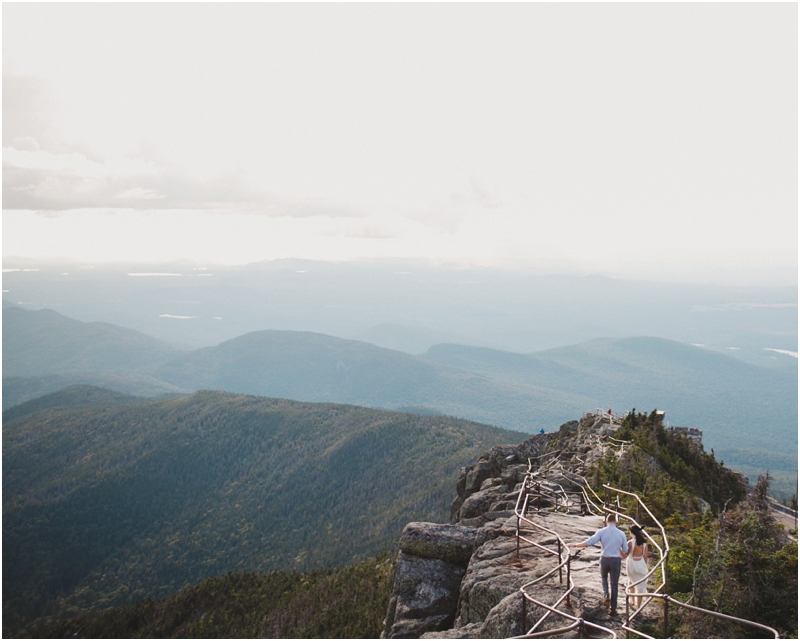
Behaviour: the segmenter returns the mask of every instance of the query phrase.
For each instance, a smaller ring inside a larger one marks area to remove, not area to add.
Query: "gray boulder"
[[[484,638],[481,633],[482,624],[469,624],[468,625],[438,632],[432,632],[424,633],[421,638],[425,639],[432,638],[457,639],[477,639]]]
[[[465,571],[464,565],[438,559],[421,557],[401,551],[397,558],[392,596],[389,606],[382,636],[386,638],[418,638],[426,632],[440,631],[451,627],[455,618],[461,580]]]
[[[492,466],[488,461],[480,460],[466,469],[464,491],[465,497],[480,490],[482,483],[488,478],[492,476]]]
[[[517,593],[520,587],[536,578],[553,565],[550,561],[530,548],[521,548],[519,560],[516,555],[516,539],[508,534],[513,528],[512,519],[497,528],[497,537],[484,543],[473,556],[461,584],[459,621],[463,624],[482,622],[486,620],[492,610],[507,597]]]
[[[522,616],[522,592],[516,591],[504,598],[495,606],[490,611],[481,627],[480,638],[508,638],[524,634]]]
[[[400,550],[406,553],[421,557],[443,560],[466,567],[476,547],[477,529],[453,524],[439,524],[419,522],[413,522],[406,525],[401,535],[399,544]]]
[[[499,491],[503,492],[507,492],[508,488],[502,486],[504,485],[502,479],[498,477],[490,477],[481,482],[480,490],[488,489],[494,487]]]
[[[462,519],[473,518],[481,515],[488,511],[493,504],[498,500],[499,494],[496,488],[492,487],[487,489],[476,492],[467,497],[464,501],[459,511],[459,517]]]

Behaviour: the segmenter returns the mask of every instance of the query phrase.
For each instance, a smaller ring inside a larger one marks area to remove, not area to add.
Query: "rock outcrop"
[[[557,567],[556,557],[543,554],[533,546],[517,547],[515,505],[528,469],[528,460],[539,458],[555,437],[570,437],[572,450],[593,456],[592,445],[607,429],[602,420],[579,427],[577,420],[562,425],[558,432],[537,435],[516,446],[495,447],[473,464],[462,469],[456,485],[457,496],[451,503],[451,524],[409,523],[401,536],[393,593],[384,624],[383,638],[503,638],[523,634],[523,618],[531,625],[547,612],[528,603],[524,615],[520,588]],[[570,566],[575,587],[568,608],[575,616],[600,622],[608,616],[601,607],[602,594],[598,571],[599,549],[589,548],[573,558]],[[536,520],[572,541],[584,540],[603,525],[600,517],[567,515],[542,511]],[[565,590],[556,573],[536,587],[538,599],[546,603],[554,603]],[[544,546],[556,546],[556,538],[522,523],[525,537]],[[564,621],[551,617],[542,625],[543,629],[564,626]]]
[[[506,597],[512,595],[524,581],[524,573],[514,582],[486,575],[485,562],[508,554],[514,548],[515,518],[511,520],[518,490],[527,470],[527,458],[539,456],[553,435],[536,435],[518,446],[496,447],[482,456],[477,462],[462,469],[457,482],[457,496],[451,505],[451,524],[409,523],[401,535],[392,596],[384,623],[383,638],[418,638],[428,633],[462,636],[468,630],[480,636],[482,624],[491,610]]]

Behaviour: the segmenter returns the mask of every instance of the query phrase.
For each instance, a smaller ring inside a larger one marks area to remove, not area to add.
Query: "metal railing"
[[[595,506],[583,487],[569,476],[577,476],[572,470],[568,470],[560,459],[566,452],[559,450],[544,454],[529,460],[528,473],[515,505],[517,550],[517,559],[519,559],[520,544],[525,543],[557,559],[557,565],[541,576],[527,583],[520,588],[522,599],[523,636],[517,638],[536,638],[566,633],[577,629],[582,636],[590,628],[606,634],[611,638],[617,638],[616,631],[575,616],[557,609],[563,603],[570,607],[570,596],[575,587],[571,574],[571,556],[568,546],[559,533],[536,522],[527,516],[529,507],[535,505],[539,512],[542,508],[554,510],[565,509],[568,514],[575,507],[573,497],[580,497],[580,514]],[[555,576],[556,572],[564,589],[554,603],[548,604],[536,598],[530,593],[534,587]],[[551,549],[524,535],[521,527],[523,523],[533,529],[555,537],[557,549]],[[549,630],[536,631],[553,613],[571,622],[567,626]],[[527,623],[527,606],[529,602],[546,611],[530,628]],[[581,488],[579,492],[569,491],[553,479],[560,476]],[[534,461],[539,464],[534,470]],[[547,486],[555,486],[555,490]]]
[[[668,638],[668,605],[671,603],[685,609],[714,617],[732,621],[742,625],[749,626],[763,631],[771,635],[776,639],[780,639],[778,631],[768,626],[722,613],[690,605],[682,602],[664,593],[641,593],[633,596],[648,597],[664,600],[664,628],[665,630],[663,638]],[[656,638],[622,625],[625,630],[643,638],[652,639]]]
[[[587,415],[601,416],[602,417],[609,418],[611,423],[621,424],[627,414],[620,414],[599,408],[595,408],[595,409],[587,413]]]
[[[570,595],[574,589],[574,583],[571,576],[569,547],[557,532],[535,522],[526,516],[531,494],[527,491],[528,487],[538,492],[541,488],[541,482],[534,482],[531,486],[526,482],[519,494],[515,508],[515,514],[517,518],[516,532],[517,546],[517,559],[519,559],[520,542],[523,542],[559,559],[557,565],[545,574],[527,583],[520,588],[522,596],[522,625],[524,633],[520,638],[535,638],[565,633],[578,628],[582,634],[587,627],[592,628],[607,634],[612,638],[618,638],[614,631],[556,609],[563,602],[570,606]],[[559,576],[559,583],[566,588],[553,604],[548,604],[533,597],[528,591],[536,585],[554,576],[557,571]],[[535,529],[555,537],[557,544],[557,550],[551,549],[523,535],[520,527],[523,522]],[[571,625],[555,630],[535,631],[552,613],[571,621]],[[546,611],[530,629],[527,624],[527,602],[532,603]],[[566,584],[563,580],[566,571]]]
[[[663,548],[647,531],[642,531],[660,557],[647,575],[629,586],[625,592],[626,610],[625,619],[620,627],[628,633],[644,638],[654,638],[631,627],[633,620],[655,599],[663,600],[663,639],[668,637],[670,603],[682,608],[752,627],[771,634],[775,638],[780,638],[777,631],[765,625],[683,603],[667,595],[667,563],[669,556],[669,543],[663,526],[637,494],[604,484],[606,499],[601,499],[582,474],[566,468],[562,458],[570,453],[560,450],[529,459],[528,471],[515,505],[517,546],[516,555],[518,561],[521,543],[529,545],[557,559],[557,565],[546,573],[521,587],[523,635],[514,638],[538,638],[564,634],[577,629],[582,636],[590,628],[617,639],[617,634],[613,629],[585,620],[558,609],[563,602],[570,607],[570,596],[574,589],[570,564],[570,549],[559,533],[528,518],[528,510],[534,504],[539,511],[565,509],[567,513],[576,508],[571,497],[579,497],[579,514],[613,515],[641,527],[638,521],[642,510],[659,531]],[[557,571],[564,590],[553,604],[546,604],[529,593],[538,585],[555,575]],[[535,530],[553,536],[558,548],[551,549],[525,536],[521,527],[523,523]],[[536,630],[553,614],[570,621],[567,626],[548,630]],[[529,602],[546,611],[529,629],[527,619],[527,606]],[[647,582],[658,573],[662,580],[654,591],[635,592],[637,586]],[[620,502],[620,496],[633,500],[636,508],[636,518],[626,513]],[[554,480],[559,477],[578,487],[579,491],[569,491]],[[631,613],[631,603],[634,598],[641,599],[640,604]],[[614,440],[616,445],[623,447],[631,442]],[[583,462],[576,453],[571,458],[583,466]],[[611,494],[615,495],[613,504],[609,499]]]

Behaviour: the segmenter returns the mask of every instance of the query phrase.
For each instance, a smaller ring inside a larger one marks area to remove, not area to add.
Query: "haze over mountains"
[[[114,265],[56,264],[4,258],[4,275],[4,299],[27,308],[50,308],[77,320],[110,322],[171,342],[196,347],[211,346],[250,332],[268,329],[309,331],[368,342],[418,355],[437,343],[457,343],[524,353],[568,345],[600,337],[656,336],[718,350],[767,366],[782,362],[782,355],[764,350],[768,348],[797,352],[797,290],[793,287],[739,287],[617,280],[601,276],[550,276],[486,268],[434,265],[420,261],[338,263],[297,260],[279,260],[240,266],[205,265],[184,261],[162,264],[118,264]]]
[[[520,442],[526,434],[553,430],[599,406],[617,411],[664,409],[668,423],[702,428],[705,448],[751,478],[769,469],[776,497],[788,497],[795,491],[797,468],[797,303],[795,290],[703,287],[616,281],[607,278],[537,277],[473,269],[340,265],[287,261],[211,271],[188,265],[78,269],[62,266],[4,273],[3,358],[4,620],[15,633],[32,622],[174,592],[205,577],[235,569],[300,569],[352,562],[391,546],[407,520],[445,520],[456,470],[493,445]]]
[[[420,356],[313,332],[263,330],[194,351],[183,351],[134,331],[99,323],[80,323],[48,310],[30,311],[15,307],[4,308],[4,408],[75,383],[98,385],[122,392],[153,396],[205,389],[314,402],[337,402],[387,409],[415,408],[417,412],[442,413],[528,433],[550,429],[595,407],[610,407],[621,413],[632,408],[664,409],[671,424],[698,426],[704,430],[704,444],[730,465],[751,476],[769,469],[775,477],[774,492],[790,494],[797,468],[797,367],[763,367],[695,346],[653,337],[597,339],[579,344],[527,354],[452,344],[436,345]]]

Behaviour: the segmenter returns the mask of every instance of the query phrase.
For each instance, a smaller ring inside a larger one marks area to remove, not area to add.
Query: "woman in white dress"
[[[628,544],[628,552],[626,569],[628,578],[628,587],[627,591],[630,593],[647,593],[647,581],[633,585],[645,577],[649,571],[647,564],[648,556],[648,546],[642,529],[637,525],[632,525],[630,530],[632,537]],[[636,610],[640,607],[642,598],[641,596],[636,596]]]

